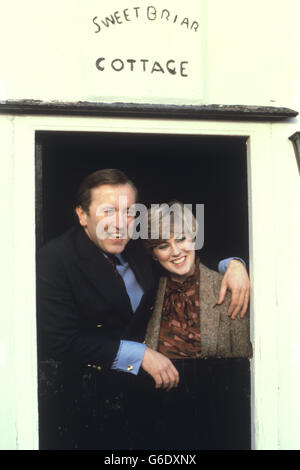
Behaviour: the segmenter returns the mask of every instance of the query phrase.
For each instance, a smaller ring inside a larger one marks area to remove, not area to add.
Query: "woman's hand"
[[[167,357],[160,353],[146,346],[144,357],[141,365],[144,370],[151,375],[155,382],[155,388],[163,388],[167,390],[167,391],[174,387],[177,387],[179,382],[179,374],[177,370],[174,366],[172,362]]]
[[[228,315],[234,320],[240,311],[241,318],[244,318],[248,306],[250,294],[250,282],[249,277],[247,271],[242,262],[235,260],[231,260],[225,273],[222,281],[219,295],[218,304],[220,304],[224,301],[227,289],[231,290],[232,298],[228,311]]]

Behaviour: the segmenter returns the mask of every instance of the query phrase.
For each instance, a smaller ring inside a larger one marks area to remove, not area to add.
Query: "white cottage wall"
[[[300,449],[299,425],[300,419],[300,409],[297,397],[300,386],[300,298],[299,294],[300,276],[299,272],[300,250],[300,194],[299,173],[288,137],[293,133],[289,127],[282,124],[272,126],[272,149],[273,161],[272,168],[275,186],[273,195],[274,201],[274,237],[272,241],[274,256],[276,279],[277,338],[278,393],[278,445],[280,449]]]
[[[5,44],[0,64],[0,101],[18,100],[116,102],[191,104],[213,104],[283,106],[300,111],[300,59],[298,51],[300,40],[300,5],[298,0],[253,0],[247,3],[236,0],[193,0],[188,3],[177,0],[124,2],[120,0],[105,2],[86,0],[82,8],[74,7],[73,0],[42,2],[35,0],[22,1],[12,0],[5,5],[0,32],[1,44]],[[300,321],[299,274],[300,246],[300,198],[299,175],[293,148],[288,138],[299,129],[299,117],[281,123],[192,121],[121,119],[12,116],[0,118],[2,228],[1,235],[1,269],[2,303],[0,318],[0,369],[2,378],[0,404],[0,449],[38,449],[38,433],[35,318],[34,233],[34,130],[112,131],[143,132],[180,132],[216,135],[249,135],[248,146],[250,239],[250,271],[253,288],[251,311],[254,352],[252,381],[253,449],[300,449],[300,439],[298,430],[300,419],[299,393]],[[123,12],[122,25],[114,16],[115,24],[96,34],[98,19],[119,11]],[[145,10],[151,4],[161,11],[162,7],[173,13],[172,21],[154,19],[153,9],[145,19]],[[113,58],[122,58],[128,69],[114,71],[110,65]],[[105,57],[109,70],[101,71],[94,66],[98,57]],[[140,70],[130,70],[137,65],[126,61],[130,58],[149,59],[149,63],[139,62]],[[184,18],[200,23],[198,30],[189,30]],[[137,6],[144,9],[144,18],[135,16]],[[153,64],[156,60],[165,67],[163,73],[156,64],[152,73]],[[167,71],[166,59],[171,70],[176,64],[176,74]],[[174,20],[176,14],[181,16],[183,25]]]
[[[300,85],[300,59],[298,51],[300,42],[299,22],[300,14],[300,3],[296,0],[255,0],[251,1],[229,0],[225,2],[221,0],[206,0],[206,39],[205,52],[206,56],[205,65],[207,88],[206,100],[211,103],[240,104],[295,107],[300,105],[299,89]]]
[[[0,449],[15,449],[17,444],[16,429],[16,411],[15,407],[16,377],[16,371],[13,364],[14,352],[14,319],[13,314],[14,310],[13,305],[13,260],[14,256],[13,231],[14,226],[13,207],[13,193],[14,189],[13,180],[13,118],[0,116],[0,152],[1,156],[0,161],[0,169],[1,181],[0,188],[1,196],[2,228],[0,236],[1,238],[1,294],[0,333],[0,374],[1,378],[0,397],[0,405],[1,409],[0,414]]]
[[[117,101],[197,104],[202,103],[268,105],[295,107],[295,103],[299,104],[300,62],[298,51],[300,39],[299,27],[300,5],[297,0],[253,0],[247,3],[236,0],[191,0],[187,3],[180,0],[152,0],[100,2],[96,0],[88,0],[75,8],[72,0],[44,2],[13,0],[5,5],[5,12],[2,16],[1,43],[7,45],[2,52],[0,67],[0,92],[2,99],[26,99],[73,101]],[[109,64],[115,57],[125,60],[124,70],[117,72],[112,70]],[[167,72],[165,65],[167,59],[175,59],[177,68],[176,76]],[[107,68],[103,73],[96,69],[95,63],[98,57],[105,57]],[[155,60],[160,60],[164,67],[164,71],[149,72]],[[180,61],[187,61],[186,70],[188,77],[180,77]],[[126,59],[137,59],[132,73]],[[150,59],[145,73],[139,59]],[[198,30],[190,29],[195,21],[199,24]],[[96,24],[102,25],[99,33]],[[106,19],[111,17],[115,24]]]

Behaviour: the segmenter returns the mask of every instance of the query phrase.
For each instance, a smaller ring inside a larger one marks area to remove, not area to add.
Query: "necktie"
[[[119,282],[123,285],[125,285],[124,282],[124,281],[118,270],[116,266],[119,264],[121,264],[120,260],[114,255],[112,254],[108,254],[107,252],[106,257],[107,259],[111,265],[113,269],[115,275]]]

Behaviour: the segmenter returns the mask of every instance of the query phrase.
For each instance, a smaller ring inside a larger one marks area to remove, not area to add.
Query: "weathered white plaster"
[[[252,0],[248,2],[237,0],[202,0],[183,2],[178,0],[128,1],[115,0],[108,2],[88,0],[75,8],[74,1],[11,0],[2,11],[0,37],[3,47],[0,64],[0,100],[22,99],[38,99],[42,100],[193,104],[203,103],[284,106],[300,111],[300,58],[299,53],[300,5],[298,0]],[[300,449],[300,439],[298,429],[300,418],[299,394],[300,320],[299,282],[300,238],[300,196],[299,175],[293,148],[288,136],[300,130],[298,117],[281,123],[150,120],[78,117],[0,116],[0,179],[2,227],[1,236],[1,268],[2,304],[0,316],[0,370],[1,374],[0,403],[0,449],[38,449],[38,432],[35,315],[34,139],[36,130],[54,130],[173,133],[248,136],[250,271],[253,288],[251,303],[252,333],[254,356],[252,363],[252,411],[253,449]],[[126,58],[130,51],[130,57],[159,58],[161,62],[167,57],[176,61],[177,74],[159,72],[96,70],[95,61],[98,56],[107,58],[100,64],[110,67],[108,58]],[[153,20],[133,21],[131,8],[150,5],[191,18],[200,18],[198,31],[190,31],[183,25]],[[91,19],[123,11],[123,22],[100,32],[95,34],[96,25]],[[190,64],[183,72],[188,71],[188,77],[178,75],[181,60]],[[131,23],[124,18],[124,8],[131,10]]]

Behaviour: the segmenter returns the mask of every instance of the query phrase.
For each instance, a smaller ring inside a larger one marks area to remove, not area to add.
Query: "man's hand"
[[[160,353],[146,346],[144,357],[141,365],[144,370],[151,375],[155,382],[155,388],[165,388],[167,391],[174,387],[177,387],[179,382],[179,374],[177,370],[172,363],[167,357]]]
[[[233,319],[235,319],[239,312],[242,319],[244,317],[248,306],[250,293],[250,282],[248,274],[242,262],[235,260],[231,260],[225,273],[223,278],[219,295],[218,304],[221,304],[224,300],[228,288],[231,291],[232,297],[231,303],[228,310],[228,314]]]

